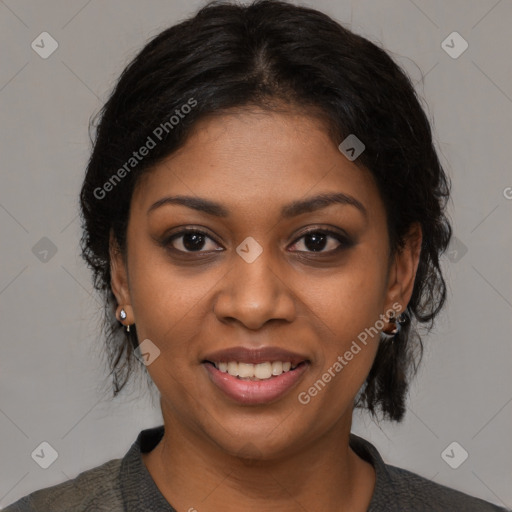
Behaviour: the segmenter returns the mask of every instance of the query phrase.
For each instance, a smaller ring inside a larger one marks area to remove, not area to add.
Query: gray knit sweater
[[[177,512],[161,494],[141,458],[141,452],[150,452],[158,443],[164,434],[164,427],[160,426],[141,431],[124,458],[111,460],[101,465],[81,473],[75,478],[66,482],[33,492],[5,508],[2,512]],[[355,452],[374,466],[376,473],[376,484],[368,512],[394,511],[435,512],[446,511],[455,512],[507,512],[507,510],[482,500],[433,482],[409,471],[385,464],[377,449],[369,442],[351,433],[350,445]]]

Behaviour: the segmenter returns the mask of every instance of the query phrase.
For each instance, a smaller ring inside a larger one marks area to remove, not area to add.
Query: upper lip
[[[238,346],[217,351],[207,354],[202,362],[207,361],[214,363],[235,361],[250,364],[256,364],[266,362],[273,362],[277,361],[290,362],[295,365],[308,360],[306,356],[277,347],[263,347],[254,349],[250,349],[242,346]]]

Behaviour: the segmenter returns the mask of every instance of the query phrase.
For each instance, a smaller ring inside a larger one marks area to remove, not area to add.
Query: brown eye
[[[326,230],[314,229],[316,230],[311,230],[303,234],[298,240],[304,239],[302,245],[306,249],[298,249],[298,252],[310,252],[327,253],[351,246],[352,242],[345,236],[331,230]],[[293,245],[301,245],[298,241]]]
[[[201,252],[204,250],[208,240],[214,242],[212,238],[211,238],[204,232],[196,230],[184,230],[171,236],[165,243],[166,246],[171,246],[171,248],[181,252]],[[206,251],[215,250],[216,244],[210,249],[206,248]]]

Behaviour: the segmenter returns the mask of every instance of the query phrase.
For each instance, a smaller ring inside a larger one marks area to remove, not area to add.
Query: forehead
[[[268,210],[301,198],[328,192],[340,192],[354,197],[370,209],[379,201],[378,192],[370,172],[347,159],[330,138],[326,126],[317,118],[293,112],[269,112],[252,108],[207,117],[197,122],[185,144],[143,177],[134,193],[134,203],[146,210],[156,201],[168,194],[196,196],[219,201],[241,214],[244,208],[254,211],[263,209]]]

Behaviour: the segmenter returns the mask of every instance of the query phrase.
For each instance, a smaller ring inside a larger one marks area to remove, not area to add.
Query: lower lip
[[[285,372],[278,376],[259,381],[248,381],[239,379],[227,373],[222,372],[210,363],[203,363],[207,370],[211,381],[231,399],[241,404],[250,405],[266,404],[275,401],[283,396],[295,386],[307,369],[308,363],[303,361],[296,369]]]

